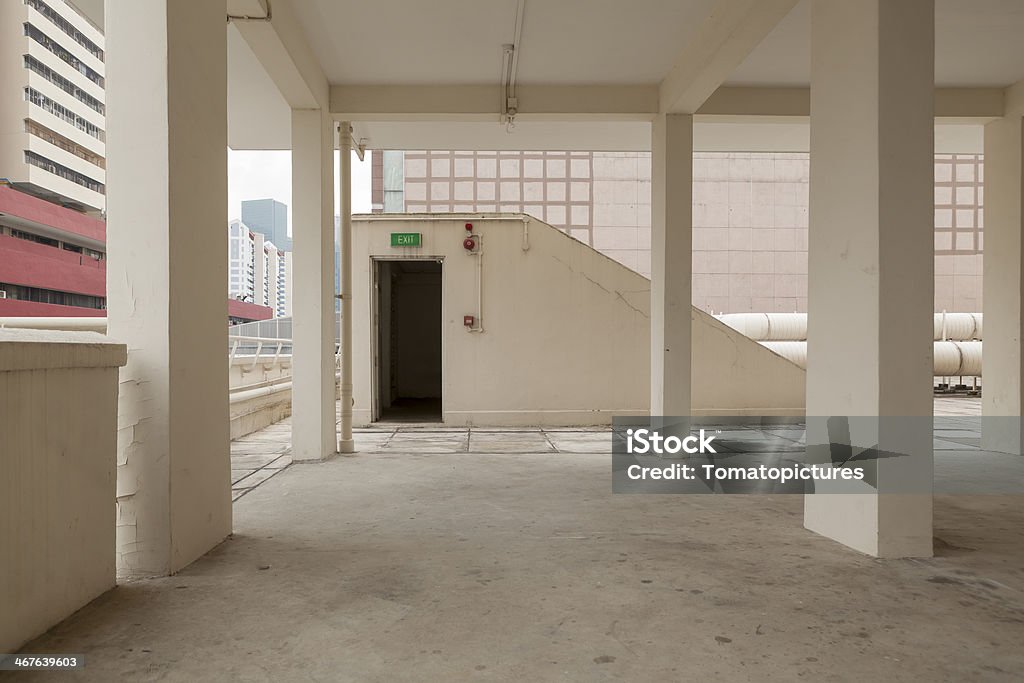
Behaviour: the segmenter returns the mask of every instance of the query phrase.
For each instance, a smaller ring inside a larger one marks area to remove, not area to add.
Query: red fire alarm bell
[[[464,315],[464,326],[469,327],[473,327],[475,323],[475,317],[471,315]]]
[[[472,237],[467,237],[463,242],[464,248],[468,251],[473,251],[476,247],[476,242]]]

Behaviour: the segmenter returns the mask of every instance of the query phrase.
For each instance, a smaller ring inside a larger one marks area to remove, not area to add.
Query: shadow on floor
[[[389,408],[382,409],[380,422],[421,423],[440,423],[442,419],[441,398],[397,398]]]

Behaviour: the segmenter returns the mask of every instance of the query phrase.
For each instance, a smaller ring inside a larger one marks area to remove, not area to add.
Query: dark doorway
[[[436,261],[404,260],[400,261],[376,261],[377,303],[377,419],[384,421],[419,422],[442,422],[442,334],[442,264]]]

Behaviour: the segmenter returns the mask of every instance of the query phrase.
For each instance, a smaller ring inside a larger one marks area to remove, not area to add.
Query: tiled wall
[[[404,210],[411,212],[507,211],[528,213],[556,226],[642,274],[650,274],[651,162],[649,153],[625,152],[419,152],[404,153]],[[809,156],[805,153],[695,153],[694,158],[693,219],[693,303],[710,312],[807,311],[807,265]],[[979,155],[936,155],[936,254],[935,311],[981,311],[981,249],[983,245],[983,166]],[[382,195],[374,181],[375,204]]]
[[[782,312],[807,311],[807,244],[809,161],[806,154],[699,153],[694,155],[693,297],[696,305],[712,312]]]

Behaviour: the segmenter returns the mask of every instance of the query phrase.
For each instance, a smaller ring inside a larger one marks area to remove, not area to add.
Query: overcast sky
[[[228,188],[228,220],[240,218],[241,200],[271,198],[285,203],[289,208],[289,235],[291,231],[291,174],[290,151],[229,151]],[[352,163],[352,213],[369,213],[371,209],[371,152],[367,151],[362,163],[353,152]],[[339,202],[339,186],[336,182],[336,207]],[[339,176],[338,165],[336,159],[335,178]]]

